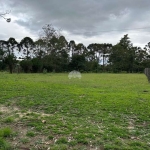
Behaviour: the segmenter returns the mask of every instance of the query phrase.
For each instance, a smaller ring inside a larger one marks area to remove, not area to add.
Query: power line
[[[135,31],[134,34],[136,31],[137,30],[150,29],[150,27],[145,27],[141,28],[134,28],[130,29],[132,28],[128,29],[130,28],[124,29],[108,30],[98,31],[91,31],[79,32],[75,32],[75,34],[93,34],[97,33],[95,34],[100,33],[106,33],[118,31]],[[147,30],[146,32],[148,32]]]
[[[150,27],[143,27],[143,28],[133,28],[133,29],[129,29],[128,27],[127,29],[105,30],[104,31],[97,31],[97,32],[113,32],[113,31],[126,31],[126,30],[142,30],[142,29],[150,29]],[[96,32],[96,31],[95,32]]]
[[[150,26],[146,26],[148,27],[134,28],[127,28],[123,29],[109,30],[95,31],[91,32],[93,31],[89,31],[85,32],[84,31],[76,33],[78,32],[75,32],[75,34],[83,35],[84,36],[88,36],[88,34],[91,35],[95,36],[100,35],[97,33],[106,33],[118,31],[123,31],[121,32],[126,31],[130,31],[130,33],[139,33],[138,30],[150,29]],[[73,39],[67,38],[68,41],[71,40]],[[145,31],[147,30],[143,31],[144,32],[150,32],[150,31]],[[68,37],[70,34],[72,33],[68,33]],[[73,31],[72,35],[74,33]]]

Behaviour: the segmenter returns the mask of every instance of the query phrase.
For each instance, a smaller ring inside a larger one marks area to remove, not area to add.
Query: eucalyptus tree
[[[100,55],[101,53],[102,59],[103,71],[105,67],[105,64],[109,61],[105,59],[108,59],[110,52],[112,48],[112,44],[106,43],[102,43],[104,44],[99,44],[98,47],[98,51]]]
[[[122,38],[121,39],[119,43],[118,43],[114,46],[113,47],[110,53],[109,61],[112,66],[114,71],[122,71],[133,72],[135,63],[136,51],[135,47],[133,47],[133,45],[130,40],[127,34]]]
[[[143,62],[143,66],[144,64],[145,68],[150,68],[150,41],[147,45],[146,44],[144,48],[145,54],[145,60]]]
[[[130,40],[130,37],[129,39],[128,34],[124,35],[123,39],[122,37],[119,43],[123,48],[124,50],[124,54],[126,58],[126,63],[125,61],[126,64],[126,68],[127,66],[126,71],[129,72],[133,72],[134,70],[135,60],[136,52],[135,54],[136,49],[135,48]]]
[[[5,65],[3,57],[4,53],[3,49],[2,49],[0,45],[0,70],[4,70],[6,65]],[[0,44],[1,46],[1,42],[0,40]]]
[[[76,44],[74,40],[71,40],[68,44],[69,52],[70,50],[70,55],[71,57],[75,54]]]
[[[95,61],[99,62],[99,58],[97,54],[97,53],[99,49],[99,44],[95,44],[97,43],[93,44],[89,44],[87,48],[88,50],[88,60],[91,61]]]
[[[147,45],[145,45],[144,50],[146,51],[147,55],[147,59],[149,59],[150,61],[150,43],[149,41]]]
[[[7,41],[1,41],[4,53],[3,57],[4,55],[4,62],[8,65],[10,73],[13,73],[13,68],[16,62],[15,50],[18,49],[18,42],[13,38],[9,38],[9,40]]]
[[[3,57],[4,53],[4,46],[5,48],[4,43],[5,41],[4,40],[0,40],[0,61],[2,61],[4,56]]]
[[[95,43],[91,43],[93,44],[89,44],[87,48],[88,51],[87,56],[88,60],[88,64],[87,64],[90,72],[91,71],[97,72],[99,70],[100,62],[100,56],[99,51],[100,53],[99,48],[99,44]]]
[[[44,26],[43,25],[42,30],[40,34],[40,38],[38,39],[42,39],[45,44],[46,53],[49,54],[51,53],[51,49],[53,49],[51,46],[51,41],[55,39],[58,39],[60,37],[59,32],[51,25],[53,24],[48,24]]]
[[[69,52],[68,43],[65,37],[64,36],[60,36],[58,40],[58,45],[57,46],[58,52],[58,56],[60,60],[60,67],[61,67],[63,71],[67,71],[68,69],[67,68],[69,61]]]
[[[54,28],[51,24],[46,24],[42,29],[40,36],[40,40],[42,40],[42,53],[46,55],[43,58],[43,63],[44,67],[48,69],[50,71],[60,70],[62,62],[63,61],[67,62],[68,60],[68,54],[69,52],[68,43],[64,36],[60,35],[59,31]],[[38,42],[39,44],[39,41]]]
[[[34,55],[35,52],[34,47],[35,45],[33,40],[29,37],[26,37],[22,39],[20,43],[20,51],[23,55],[24,59],[28,59],[27,60],[34,57],[35,53]]]
[[[48,47],[49,45],[49,49],[47,55],[44,60],[45,63],[44,64],[50,65],[52,70],[55,71],[59,71],[63,70],[64,66],[66,69],[66,66],[68,62],[68,43],[65,38],[64,36],[61,36],[58,38],[54,36],[49,42]]]
[[[72,57],[72,59],[70,63],[69,64],[69,68],[70,72],[72,70],[77,70],[82,71],[86,70],[87,61],[83,55],[74,54]]]
[[[141,71],[139,72],[143,71],[146,66],[145,65],[146,60],[147,62],[147,58],[148,54],[146,50],[141,48],[142,47],[134,47],[135,49],[135,63],[134,68],[136,72],[137,72]]]
[[[109,64],[111,67],[113,72],[117,72],[126,71],[126,66],[125,68],[126,64],[126,57],[123,47],[119,44],[115,44],[117,45],[114,45],[110,53],[109,60]]]
[[[68,43],[65,37],[64,36],[60,36],[58,40],[58,45],[59,53],[58,51],[59,55],[60,56],[64,59],[65,58],[68,62],[69,57],[69,53],[70,51],[68,45]]]
[[[34,50],[35,48],[35,53],[34,53],[36,57],[40,59],[44,57],[47,53],[46,44],[42,39],[37,39],[39,40],[35,41],[34,45],[35,44]]]
[[[21,67],[23,68],[24,72],[28,73],[29,72],[32,70],[32,63],[31,59],[35,57],[35,51],[34,47],[35,45],[33,40],[29,37],[26,37],[22,39],[20,43],[20,52],[22,55],[22,59],[23,59],[20,63]]]
[[[58,46],[57,46],[60,52],[65,50],[66,52],[66,53],[70,54],[69,53],[68,43],[65,37],[61,35],[58,39]]]
[[[47,55],[46,51],[47,53],[46,49],[47,50],[45,46],[46,43],[41,39],[38,39],[38,40],[34,42],[34,54],[35,58],[32,58],[31,62],[29,63],[32,64],[32,68],[33,72],[41,72],[43,68],[43,58]]]
[[[75,52],[79,55],[83,55],[86,56],[88,52],[86,47],[81,43],[77,44],[75,48]]]

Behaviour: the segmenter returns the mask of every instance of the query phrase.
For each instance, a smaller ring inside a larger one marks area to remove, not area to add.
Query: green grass
[[[10,128],[6,127],[2,129],[0,129],[0,137],[5,137],[3,138],[7,137],[10,137],[12,133],[12,130]]]
[[[20,74],[14,74],[0,73],[0,104],[10,109],[10,111],[0,111],[0,126],[5,127],[7,124],[19,133],[15,136],[15,140],[23,140],[15,147],[24,146],[27,148],[33,148],[37,144],[41,149],[45,149],[49,147],[52,149],[84,149],[104,147],[105,150],[146,150],[150,149],[150,86],[145,75],[143,74],[82,74],[82,79],[68,79],[68,74]],[[8,139],[10,143],[14,140]],[[46,120],[46,123],[43,123],[42,120]],[[17,111],[13,110],[17,107]]]
[[[10,117],[8,117],[4,119],[4,122],[7,123],[12,123],[14,120],[14,118]]]
[[[6,140],[6,138],[10,137],[12,134],[12,130],[10,128],[6,127],[4,128],[0,128],[0,150],[10,150],[11,149],[10,145]]]
[[[19,140],[24,144],[29,142],[29,139],[27,138],[23,138]]]
[[[11,150],[11,148],[8,142],[7,142],[3,139],[0,137],[0,150]]]
[[[31,131],[28,131],[26,135],[26,136],[30,137],[34,137],[35,135],[35,133]]]

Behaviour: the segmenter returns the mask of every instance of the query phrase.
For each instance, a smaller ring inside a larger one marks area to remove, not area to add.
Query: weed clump
[[[26,135],[26,136],[33,137],[35,136],[35,133],[31,131],[28,131]]]
[[[0,136],[0,150],[10,150],[11,148],[8,142],[7,142],[2,138]]]
[[[12,133],[12,130],[10,128],[6,127],[7,128],[0,129],[0,136],[1,138],[10,137]]]
[[[10,150],[11,148],[8,142],[5,141],[5,138],[10,137],[12,134],[12,130],[10,128],[6,127],[7,128],[0,129],[0,150]]]
[[[61,138],[56,141],[56,144],[64,144],[68,143],[67,139],[64,137]]]
[[[43,74],[46,74],[47,73],[47,69],[44,68],[43,70]]]
[[[4,122],[6,123],[10,123],[14,122],[14,118],[10,117],[6,117],[8,118],[5,118]]]

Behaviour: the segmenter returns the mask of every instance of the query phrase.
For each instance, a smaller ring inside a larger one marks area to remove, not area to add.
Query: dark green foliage
[[[0,137],[0,150],[11,150],[11,148],[9,144],[3,139]]]
[[[6,68],[6,64],[2,61],[0,61],[0,71],[3,70],[7,69]]]
[[[130,72],[138,72],[143,70],[145,65],[147,65],[143,63],[147,60],[148,55],[147,51],[143,50],[139,47],[134,47],[129,39],[128,35],[124,35],[124,36],[120,41],[119,43],[114,46],[110,52],[109,62],[111,67],[114,73],[115,72],[119,72],[123,71]]]
[[[24,60],[20,62],[20,65],[25,73],[31,72],[32,70],[32,61],[30,60]]]
[[[12,133],[12,130],[9,128],[8,127],[0,129],[0,137],[6,138],[4,137],[10,137]]]
[[[47,69],[44,68],[43,71],[44,75],[45,74],[47,73]]]
[[[43,63],[41,59],[35,58],[33,58],[32,61],[32,72],[37,73],[37,72],[41,72],[43,67]]]
[[[67,139],[63,137],[59,139],[56,141],[56,144],[64,144],[68,143]]]
[[[33,137],[35,136],[35,133],[31,131],[28,131],[26,135],[26,136]]]
[[[107,43],[95,43],[89,44],[86,48],[82,43],[76,44],[73,40],[68,43],[64,36],[59,36],[58,32],[50,25],[48,25],[43,28],[43,37],[34,42],[30,37],[24,37],[19,44],[14,38],[9,38],[9,41],[0,40],[0,55],[3,59],[3,61],[0,57],[0,70],[5,70],[9,69],[10,74],[11,72],[12,74],[18,61],[16,57],[16,52],[21,54],[22,60],[20,63],[22,69],[19,69],[26,73],[31,72],[35,73],[39,72],[43,72],[44,67],[49,72],[69,72],[73,70],[78,70],[81,72],[116,72],[114,73],[122,72],[126,72],[130,73],[137,72],[143,72],[144,68],[149,68],[150,64],[150,43],[147,44],[143,49],[139,47],[134,47],[127,34],[115,45]]]
[[[7,41],[2,41],[0,42],[1,44],[1,48],[3,52],[3,54],[4,58],[3,56],[4,63],[8,65],[10,73],[13,73],[13,69],[16,62],[16,57],[14,53],[14,49],[18,47],[18,45],[17,41],[13,38],[9,38],[9,40]]]
[[[20,43],[20,47],[23,52],[24,56],[25,54],[25,59],[27,59],[27,60],[33,57],[32,56],[34,53],[33,47],[34,49],[34,42],[33,41],[30,37],[26,37],[22,39]]]
[[[11,136],[12,134],[12,130],[10,128],[6,127],[7,128],[1,128],[0,131],[0,150],[11,150],[10,144],[5,141],[5,138],[7,138]]]
[[[8,117],[4,119],[4,122],[7,123],[12,123],[14,120],[14,118],[10,117]]]
[[[101,65],[99,65],[97,61],[89,61],[91,62],[87,62],[86,65],[86,71],[91,72],[95,72],[96,73],[102,71],[101,67],[102,69]]]
[[[69,67],[70,71],[73,70],[85,70],[86,68],[86,64],[87,62],[84,55],[76,55],[78,54],[74,55],[73,54],[71,62],[69,63]]]

